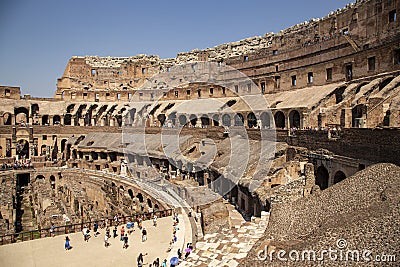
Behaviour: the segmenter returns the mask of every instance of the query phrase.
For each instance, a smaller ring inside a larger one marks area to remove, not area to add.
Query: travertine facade
[[[379,162],[400,163],[397,129],[400,125],[400,27],[396,15],[400,6],[399,0],[371,0],[356,2],[321,19],[314,19],[281,31],[201,50],[179,53],[176,58],[161,59],[157,56],[140,55],[129,57],[72,57],[58,82],[54,98],[37,98],[26,95],[21,98],[19,88],[1,86],[0,133],[0,162],[9,173],[3,173],[0,221],[2,232],[20,231],[22,226],[10,221],[23,221],[13,207],[13,198],[21,194],[32,197],[32,201],[20,204],[30,206],[36,211],[36,225],[49,226],[50,220],[42,212],[47,209],[53,214],[64,214],[73,221],[147,210],[155,206],[169,208],[148,192],[140,192],[142,207],[134,207],[138,193],[147,181],[157,181],[156,189],[164,190],[167,185],[190,205],[197,208],[199,196],[211,198],[219,192],[247,216],[260,216],[263,211],[270,211],[276,205],[284,204],[324,190],[372,164]],[[214,62],[217,67],[217,76],[228,76],[227,66],[235,68],[248,76],[250,80],[232,80],[229,86],[213,84],[211,80],[197,82],[175,74],[173,69],[189,63],[191,73],[198,73],[199,61]],[[244,175],[234,184],[226,174],[231,151],[230,140],[245,140],[234,130],[245,125],[251,147],[249,165],[245,167]],[[269,132],[268,138],[278,141],[275,152],[261,170],[254,165],[260,158],[261,139],[258,130]],[[176,127],[181,130],[181,156],[168,157],[163,152],[171,147],[160,142],[160,135],[169,136]],[[127,154],[127,144],[120,135],[128,126],[137,137],[145,131],[147,140],[144,147],[139,141]],[[193,164],[185,164],[182,157],[194,159],[211,154],[213,145],[218,149],[213,162],[204,170]],[[18,173],[31,176],[22,193],[16,189],[5,189],[18,178]],[[128,178],[140,182],[135,189],[125,189],[132,184],[118,184],[115,180]],[[41,174],[43,167],[52,168],[61,166],[74,168]],[[250,190],[250,181],[263,178],[262,186],[255,191]],[[259,105],[251,109],[244,99],[250,99]],[[76,168],[93,171],[93,175],[88,177]],[[269,107],[260,104],[260,95],[269,103]],[[34,229],[35,225],[23,225],[22,229]],[[64,205],[55,205],[55,199],[63,200]],[[157,74],[164,79],[158,81],[151,77]],[[224,195],[224,188],[230,186],[231,190]],[[204,138],[212,139],[214,143],[204,141]],[[81,183],[86,190],[80,191]]]

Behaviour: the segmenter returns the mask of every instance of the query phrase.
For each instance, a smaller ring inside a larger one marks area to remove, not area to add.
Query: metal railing
[[[114,222],[114,217],[90,221],[83,222],[74,224],[67,224],[63,226],[55,226],[53,233],[50,232],[51,228],[46,228],[27,231],[3,235],[0,236],[0,245],[2,245],[19,242],[28,241],[41,238],[66,234],[80,232],[86,225],[88,229],[92,229],[95,223],[99,224],[99,229],[106,224],[106,221],[108,226],[112,226],[124,224],[128,222],[136,222],[137,218],[141,217],[143,221],[152,219],[155,215],[159,218],[165,217],[172,216],[173,212],[173,209],[168,209],[159,211],[149,212],[127,216],[118,216],[118,223]]]

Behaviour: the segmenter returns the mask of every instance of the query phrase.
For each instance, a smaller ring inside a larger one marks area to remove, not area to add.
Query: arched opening
[[[42,115],[42,125],[49,125],[49,116],[47,115]]]
[[[322,165],[318,167],[316,173],[316,185],[318,185],[322,191],[327,188],[328,188],[329,174],[328,170]]]
[[[248,114],[247,119],[248,128],[253,128],[257,127],[257,119],[254,113],[252,112]]]
[[[98,156],[97,152],[92,151],[91,154],[92,161],[93,160],[98,160]]]
[[[334,184],[338,183],[342,181],[346,178],[346,174],[345,176],[344,172],[340,171],[337,171],[334,176],[333,184],[334,182]]]
[[[244,118],[242,114],[241,113],[237,113],[234,117],[234,125],[237,126],[244,126]]]
[[[52,174],[50,177],[50,182],[52,189],[55,189],[55,178]]]
[[[159,114],[157,117],[158,121],[160,122],[160,126],[163,126],[165,122],[166,118],[165,114]]]
[[[134,197],[134,194],[132,190],[133,189],[128,189],[128,193],[131,199],[135,198]]]
[[[12,117],[11,113],[4,113],[3,117],[4,125],[12,125]]]
[[[182,126],[186,125],[187,121],[187,119],[185,115],[180,115],[179,118],[179,122],[181,126]]]
[[[260,118],[261,120],[261,124],[262,128],[270,128],[270,115],[266,112],[262,112],[264,113],[261,113]]]
[[[45,156],[47,153],[47,146],[46,145],[42,145],[41,148],[41,156]]]
[[[200,119],[201,119],[201,123],[202,127],[208,127],[210,124],[210,120],[208,116],[204,114],[203,114]]]
[[[40,180],[44,180],[46,178],[42,175],[37,175],[35,179],[36,181]]]
[[[61,123],[61,117],[58,115],[54,115],[53,118],[53,125],[57,125]]]
[[[276,112],[274,116],[275,124],[276,128],[281,128],[281,129],[285,128],[285,116],[283,112],[279,111],[277,112]]]
[[[64,125],[71,125],[72,119],[72,115],[70,114],[66,114],[64,117]]]
[[[384,117],[383,122],[383,126],[390,126],[390,119],[391,111],[389,110],[387,110]]]
[[[159,210],[159,208],[158,204],[155,204],[154,207],[155,211]]]
[[[72,113],[74,109],[75,104],[71,104],[69,105],[68,105],[67,109],[67,113]]]
[[[23,107],[17,107],[19,108],[15,108],[14,111],[15,116],[16,124],[21,123],[29,123],[29,112],[27,108]]]
[[[29,142],[27,140],[23,139],[22,139],[20,140],[19,140],[16,146],[16,154],[21,158],[29,159]]]
[[[366,126],[365,123],[367,109],[366,105],[362,104],[358,104],[360,105],[356,105],[352,110],[352,127],[359,128],[363,128]]]
[[[231,125],[231,119],[230,115],[226,114],[225,113],[222,117],[222,122],[223,126],[225,126],[230,127]]]
[[[219,116],[220,115],[216,114],[212,116],[213,124],[215,126],[219,126]]]
[[[124,189],[123,185],[120,185],[119,189],[123,191],[124,191]]]
[[[196,126],[197,122],[197,116],[193,114],[191,116],[190,114],[189,120],[190,118],[190,123],[192,126]]]
[[[271,205],[269,201],[270,200],[266,200],[266,201],[265,205],[264,210],[268,212],[270,211]]]
[[[61,142],[61,153],[63,153],[66,147],[65,144],[66,146],[67,139],[62,139]]]
[[[173,112],[172,113],[168,115],[168,119],[171,123],[172,125],[176,125],[176,116],[177,118],[176,113],[175,111]]]
[[[137,197],[140,203],[143,203],[144,201],[143,195],[140,193],[138,193],[136,197]]]
[[[39,114],[39,105],[37,104],[32,104],[31,107],[31,115],[32,117]]]
[[[289,118],[290,128],[296,128],[300,129],[301,125],[300,121],[300,113],[296,110],[292,110],[289,114]]]
[[[149,208],[152,208],[153,207],[152,203],[150,199],[147,199],[147,204]]]

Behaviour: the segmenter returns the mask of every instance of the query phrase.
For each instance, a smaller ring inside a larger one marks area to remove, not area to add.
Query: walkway
[[[108,249],[104,247],[104,239],[105,229],[99,229],[100,235],[96,237],[93,236],[93,231],[90,232],[92,236],[88,242],[83,242],[83,237],[81,232],[68,235],[71,241],[72,249],[68,251],[64,250],[64,243],[65,235],[40,239],[7,245],[0,246],[0,266],[88,266],[92,267],[99,266],[137,266],[136,259],[139,253],[149,253],[144,258],[146,264],[151,263],[159,256],[161,262],[165,257],[169,261],[167,249],[172,238],[173,221],[171,217],[167,217],[158,219],[158,225],[154,228],[152,220],[143,222],[143,226],[147,229],[149,239],[145,242],[141,242],[141,232],[135,223],[135,231],[129,237],[129,249],[122,249],[123,243],[118,237],[109,239],[111,245]],[[178,232],[178,237],[184,235],[183,219],[180,214],[180,223],[183,233]],[[176,248],[170,252],[176,252]],[[190,223],[188,227],[191,230]]]

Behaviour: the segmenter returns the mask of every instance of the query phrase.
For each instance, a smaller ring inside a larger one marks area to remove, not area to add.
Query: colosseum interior
[[[368,249],[389,253],[399,253],[400,115],[400,29],[396,13],[400,8],[399,0],[359,0],[320,19],[310,20],[280,31],[200,50],[178,53],[175,58],[162,59],[155,55],[140,55],[125,57],[72,56],[66,65],[64,73],[57,80],[57,89],[53,98],[38,98],[27,94],[22,96],[19,87],[0,86],[0,151],[1,179],[0,240],[3,245],[25,241],[22,233],[30,233],[31,239],[45,236],[50,226],[65,227],[77,224],[80,232],[83,223],[109,218],[168,212],[172,209],[188,216],[193,229],[188,241],[194,244],[194,251],[181,266],[266,266],[258,258],[257,250],[316,248],[329,247],[340,236],[355,249]],[[222,247],[227,234],[240,243]],[[230,77],[231,69],[239,71],[244,77]],[[253,240],[242,235],[248,228],[252,230]],[[204,78],[204,69],[211,67],[214,73]],[[268,262],[273,265],[281,266],[281,262]],[[177,145],[173,140],[177,134],[179,138]],[[290,267],[299,263],[287,262]]]

